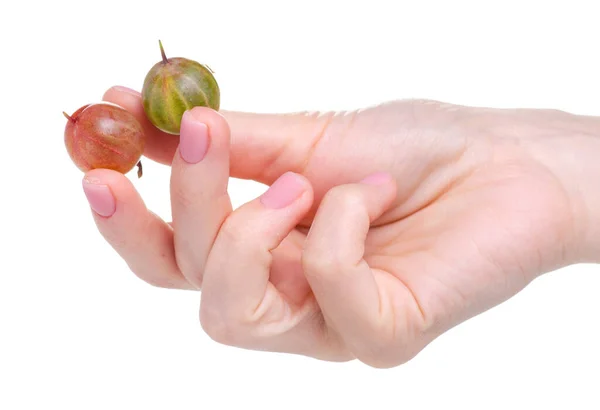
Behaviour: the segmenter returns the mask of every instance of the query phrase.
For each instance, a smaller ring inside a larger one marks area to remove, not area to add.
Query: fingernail
[[[83,181],[83,188],[87,199],[92,209],[101,216],[108,217],[112,215],[115,211],[115,201],[110,188],[106,185],[99,183],[99,181],[89,178],[85,178]]]
[[[186,111],[183,115],[180,130],[180,139],[179,152],[184,161],[193,164],[200,162],[204,157],[208,149],[208,129],[207,125],[197,120],[190,111]]]
[[[361,181],[361,183],[371,185],[382,185],[390,181],[392,178],[390,174],[385,172],[380,172],[369,175]]]
[[[137,96],[141,95],[140,94],[139,92],[130,88],[123,86],[115,86],[111,88],[116,91],[134,95]]]
[[[275,209],[287,207],[300,197],[305,190],[305,187],[299,176],[291,172],[287,172],[274,182],[266,192],[262,195],[260,200],[265,207]]]

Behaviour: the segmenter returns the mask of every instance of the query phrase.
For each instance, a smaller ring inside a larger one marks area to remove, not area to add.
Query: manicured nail
[[[285,208],[297,200],[305,190],[305,186],[299,176],[291,172],[287,172],[274,182],[266,192],[262,195],[260,200],[265,207],[275,209]]]
[[[116,91],[121,92],[137,96],[141,95],[140,94],[139,92],[130,88],[123,86],[115,86],[111,88]]]
[[[108,186],[100,183],[96,179],[86,178],[83,181],[83,188],[87,199],[92,209],[101,216],[108,217],[112,215],[115,211],[115,202],[114,197]]]
[[[371,185],[382,185],[390,181],[392,178],[390,174],[385,172],[380,172],[369,175],[361,181],[361,183]]]
[[[180,140],[179,151],[182,158],[188,163],[193,164],[200,162],[204,157],[208,149],[208,129],[207,125],[197,120],[190,111],[186,111],[183,115],[180,130]]]

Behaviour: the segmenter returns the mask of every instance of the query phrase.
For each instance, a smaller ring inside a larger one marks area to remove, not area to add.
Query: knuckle
[[[248,240],[247,236],[244,231],[244,227],[238,223],[236,218],[232,215],[225,220],[221,226],[219,233],[219,237],[226,243],[232,254],[237,254],[244,249],[246,244]]]
[[[373,331],[369,332],[370,336],[366,344],[362,345],[356,349],[355,355],[357,359],[371,367],[384,369],[399,366],[408,362],[414,358],[421,349],[415,341],[405,335],[400,336],[396,335],[394,331],[386,328],[387,329],[373,329]]]
[[[404,364],[408,362],[411,358],[397,355],[393,358],[376,354],[367,354],[363,355],[356,355],[357,359],[363,363],[373,368],[380,369],[388,369],[396,367]]]
[[[377,355],[359,354],[355,356],[359,361],[365,364],[370,367],[378,369],[389,369],[401,365],[392,362],[387,359]]]
[[[555,116],[569,117],[573,115],[572,114],[564,110],[552,108],[547,108],[543,111],[550,115]]]
[[[363,207],[364,201],[362,193],[357,189],[351,186],[339,186],[333,188],[327,192],[322,201],[322,206],[335,208],[337,216],[341,212],[345,214],[352,212]]]
[[[319,275],[324,272],[329,272],[339,270],[344,263],[336,252],[316,246],[307,245],[302,254],[301,259],[302,268],[306,275],[311,276]]]
[[[201,309],[200,314],[200,323],[203,330],[211,339],[218,343],[226,345],[235,345],[235,342],[238,338],[236,334],[237,332],[236,327],[232,325],[231,321],[226,320],[219,314],[211,310]]]

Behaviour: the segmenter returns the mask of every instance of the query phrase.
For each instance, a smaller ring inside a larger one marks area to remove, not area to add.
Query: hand
[[[104,169],[88,172],[84,185],[99,230],[139,277],[156,286],[202,290],[200,321],[207,334],[219,342],[244,348],[301,354],[332,361],[358,359],[374,367],[392,367],[408,361],[444,331],[510,298],[543,272],[592,258],[594,233],[586,222],[598,199],[580,192],[593,152],[599,153],[594,134],[598,120],[550,110],[501,110],[470,108],[429,101],[401,101],[352,112],[276,115],[238,113],[196,108],[185,115],[180,137],[159,133],[145,119],[138,92],[114,87],[104,97],[136,114],[146,129],[149,140],[145,156],[172,167],[171,192],[173,223],[169,225],[148,210],[127,177]],[[227,191],[229,176],[258,181],[272,186],[262,197],[233,210]],[[568,162],[573,154],[573,141],[590,161],[581,160],[575,168]]]

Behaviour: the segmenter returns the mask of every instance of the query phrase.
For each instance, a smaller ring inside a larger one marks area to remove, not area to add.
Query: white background
[[[211,65],[222,88],[222,107],[230,110],[286,112],[295,110],[356,108],[396,98],[432,98],[455,103],[501,107],[549,107],[585,114],[600,114],[600,26],[594,1],[389,1],[340,2],[314,1],[139,1],[56,1],[4,2],[0,10],[1,199],[0,250],[0,409],[219,409],[224,408],[301,409],[334,409],[355,405],[368,409],[466,409],[599,408],[600,280],[597,266],[573,266],[544,276],[514,298],[443,335],[408,364],[391,370],[374,370],[358,363],[332,364],[296,356],[248,351],[217,345],[202,332],[198,318],[199,294],[156,289],[137,279],[97,232],[81,187],[81,174],[70,161],[63,146],[64,111],[71,112],[86,103],[99,100],[108,87],[118,84],[140,89],[146,71],[160,58],[156,40],[162,39],[169,56],[182,55]],[[134,181],[151,209],[169,220],[168,168],[146,161],[144,178]],[[230,188],[236,206],[262,193],[264,186],[233,180]]]

